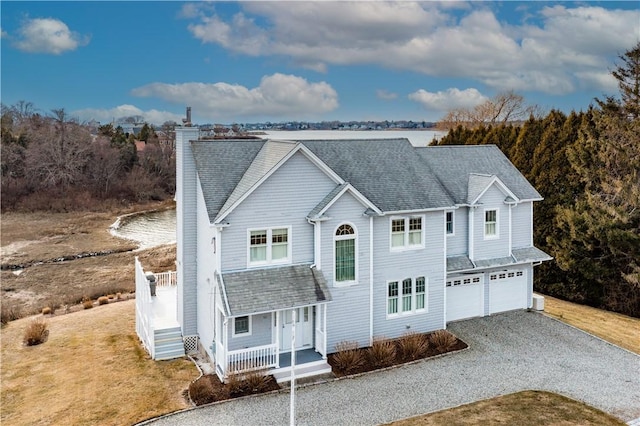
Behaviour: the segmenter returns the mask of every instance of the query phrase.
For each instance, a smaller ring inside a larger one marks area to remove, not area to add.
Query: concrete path
[[[296,425],[374,425],[528,389],[553,391],[584,402],[627,421],[640,418],[640,357],[539,313],[518,311],[450,324],[448,329],[470,345],[466,351],[389,370],[297,389]],[[174,425],[285,425],[289,423],[289,392],[281,392],[211,405],[174,414],[149,422],[155,426]]]

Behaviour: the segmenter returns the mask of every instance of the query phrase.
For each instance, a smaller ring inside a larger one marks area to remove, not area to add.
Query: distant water
[[[139,249],[145,249],[157,246],[176,242],[176,209],[167,210],[144,213],[118,219],[111,229],[112,234],[116,236],[134,241],[139,244]]]
[[[373,139],[396,138],[407,138],[413,146],[427,146],[434,138],[438,139],[446,135],[447,132],[423,130],[348,130],[311,130],[289,131],[274,131],[266,130],[266,137],[271,139],[286,140],[334,139]]]

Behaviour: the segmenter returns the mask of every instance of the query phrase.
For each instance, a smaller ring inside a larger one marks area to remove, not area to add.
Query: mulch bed
[[[467,344],[447,331],[441,330],[433,333],[417,334],[413,333],[398,339],[389,340],[388,343],[394,347],[391,351],[393,356],[387,356],[383,362],[371,353],[371,348],[354,348],[342,352],[349,352],[349,358],[355,361],[345,364],[344,359],[340,362],[338,352],[328,356],[328,362],[331,366],[334,376],[339,377],[367,372],[404,364],[467,348]],[[192,383],[189,388],[189,396],[196,406],[250,395],[282,389],[273,376],[262,376],[255,374],[247,381],[234,380],[226,384],[222,383],[216,375],[204,375]],[[409,352],[407,342],[402,338],[421,336],[424,344],[422,350]],[[442,337],[442,333],[450,337],[446,347],[439,346],[435,343],[437,337]]]

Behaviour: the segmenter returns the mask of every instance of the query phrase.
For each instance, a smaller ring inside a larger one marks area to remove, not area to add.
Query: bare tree
[[[511,91],[498,93],[495,97],[484,102],[472,108],[459,108],[451,110],[438,122],[437,127],[443,129],[449,129],[457,127],[459,125],[474,128],[484,124],[491,124],[524,121],[532,115],[538,118],[542,116],[543,111],[539,106],[527,104],[523,96]]]

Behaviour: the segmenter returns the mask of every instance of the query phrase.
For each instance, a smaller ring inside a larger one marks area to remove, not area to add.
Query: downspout
[[[443,230],[444,246],[444,260],[443,287],[443,291],[444,295],[443,298],[444,302],[443,313],[443,324],[442,328],[446,330],[447,306],[447,292],[446,288],[447,274],[447,241],[448,239],[446,226],[447,224],[447,213],[445,209],[444,214],[444,221],[442,229]],[[427,304],[430,300],[427,294]],[[453,223],[455,227],[455,217],[453,219],[454,221]],[[455,215],[454,211],[451,215]],[[427,310],[429,308],[427,305]]]
[[[469,257],[470,261],[474,262],[474,218],[476,206],[469,206],[468,227],[468,249]]]
[[[509,225],[508,223],[509,229],[509,242],[508,240],[509,248],[509,256],[512,257],[512,209],[514,205],[515,204],[508,204],[509,208]]]
[[[373,327],[374,329],[373,320],[374,316],[373,315],[373,292],[374,288],[373,265],[373,216],[370,216],[369,233],[370,250],[369,257],[369,273],[370,281],[369,285],[370,313],[369,312],[370,320],[370,327],[369,334],[370,332],[369,345],[372,346],[373,344]]]

